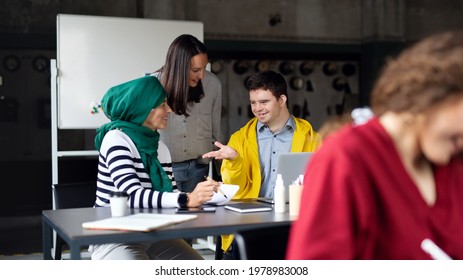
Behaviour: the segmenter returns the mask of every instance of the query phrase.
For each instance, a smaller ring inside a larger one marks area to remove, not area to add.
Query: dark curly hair
[[[282,75],[276,72],[269,70],[271,71],[258,72],[254,73],[247,79],[246,83],[246,87],[248,91],[261,89],[270,91],[274,97],[278,100],[281,95],[285,95],[288,100],[287,86],[285,79]],[[287,100],[286,104],[288,107],[288,102]]]

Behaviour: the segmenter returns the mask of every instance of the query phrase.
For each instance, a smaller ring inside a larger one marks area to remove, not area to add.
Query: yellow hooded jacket
[[[222,181],[227,184],[234,184],[240,187],[233,199],[254,198],[258,198],[261,185],[261,171],[258,150],[257,137],[256,132],[257,118],[253,118],[244,126],[232,135],[227,145],[234,148],[239,155],[233,160],[223,160],[221,170]],[[311,125],[308,121],[293,116],[296,126],[292,142],[291,152],[315,152],[321,143],[321,140],[317,132],[314,131]],[[222,249],[226,252],[229,248],[233,240],[233,235],[222,235]]]

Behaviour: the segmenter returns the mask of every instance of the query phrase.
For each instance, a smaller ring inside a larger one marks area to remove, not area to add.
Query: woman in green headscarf
[[[99,128],[95,139],[96,148],[99,152],[99,159],[95,207],[109,207],[110,194],[115,191],[125,192],[129,195],[128,204],[132,208],[196,207],[210,200],[214,193],[215,186],[206,181],[199,183],[191,193],[179,193],[176,189],[172,171],[172,166],[170,154],[166,145],[159,141],[159,134],[157,130],[166,127],[168,114],[172,111],[166,102],[166,93],[157,79],[151,75],[124,83],[110,88],[102,99],[102,109],[110,121]],[[92,252],[92,259],[200,259],[203,258],[183,240],[171,240],[154,243],[120,244],[111,244],[95,245],[90,248]]]

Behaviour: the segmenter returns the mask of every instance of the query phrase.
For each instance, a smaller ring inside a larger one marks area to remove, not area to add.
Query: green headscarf
[[[101,126],[97,131],[95,142],[96,149],[100,150],[101,144],[107,132],[114,129],[118,129],[128,135],[135,144],[139,152],[146,171],[150,176],[153,190],[165,192],[172,192],[172,183],[160,164],[158,157],[158,151],[159,133],[147,127],[142,125],[148,116],[152,109],[159,107],[164,101],[166,97],[166,93],[158,79],[152,76],[146,76],[113,87],[108,90],[101,101],[102,108],[105,114],[111,121]]]

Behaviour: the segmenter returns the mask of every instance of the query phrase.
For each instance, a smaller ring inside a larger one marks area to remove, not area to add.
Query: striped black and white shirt
[[[134,143],[126,134],[119,130],[115,129],[108,132],[105,136],[102,142],[99,154],[99,160],[97,180],[97,187],[95,207],[109,207],[109,203],[110,193],[114,191],[123,191],[129,193],[129,199],[128,203],[131,208],[161,208],[178,207],[177,199],[178,193],[173,175],[172,167],[171,156],[167,147],[162,141],[159,141],[158,158],[164,170],[172,181],[174,192],[160,192],[153,190],[150,178],[145,169],[139,153]]]

